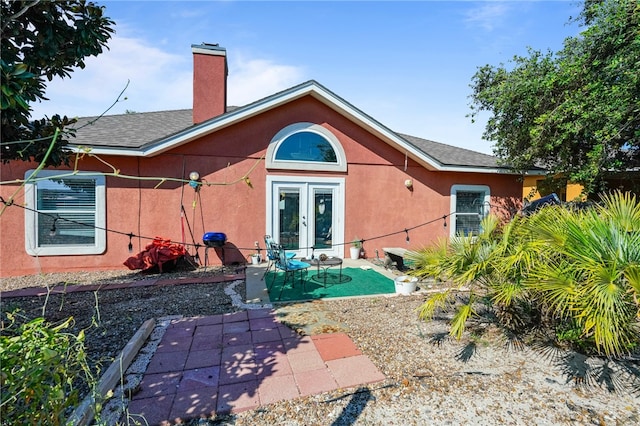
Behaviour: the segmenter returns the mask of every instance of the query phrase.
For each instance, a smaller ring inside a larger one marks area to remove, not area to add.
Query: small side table
[[[322,281],[325,288],[326,288],[328,269],[332,267],[339,266],[339,281],[337,282],[342,282],[342,268],[343,260],[339,258],[330,257],[322,261],[318,258],[310,259],[303,259],[303,261],[317,267],[317,274],[312,276],[311,278],[317,281]]]

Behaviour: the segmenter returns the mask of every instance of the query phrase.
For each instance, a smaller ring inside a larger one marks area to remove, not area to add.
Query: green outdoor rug
[[[339,274],[339,268],[332,268],[328,270],[325,288],[324,283],[324,276],[318,276],[317,268],[309,268],[308,273],[303,276],[303,283],[300,282],[300,272],[295,272],[295,281],[289,277],[284,288],[282,287],[284,280],[284,272],[269,272],[265,278],[271,301],[292,301],[342,297],[359,296],[395,293],[394,281],[371,269],[366,270],[359,268],[343,268],[341,278]],[[274,275],[276,275],[273,285]]]

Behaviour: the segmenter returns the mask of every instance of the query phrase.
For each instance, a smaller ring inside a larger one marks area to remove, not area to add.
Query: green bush
[[[3,425],[57,425],[64,424],[71,409],[79,403],[79,389],[73,384],[78,377],[83,377],[91,384],[93,379],[87,363],[83,341],[85,334],[81,331],[77,336],[63,331],[72,325],[72,317],[57,326],[46,324],[44,318],[38,318],[26,323],[17,325],[15,313],[7,315],[10,324],[2,330],[0,338],[1,392],[0,418]]]
[[[539,303],[544,304],[554,315],[559,324],[568,321],[575,324],[580,331],[580,345],[590,346],[588,351],[609,356],[621,356],[635,349],[640,340],[640,203],[629,193],[616,192],[602,197],[601,204],[585,210],[572,210],[564,208],[552,208],[544,209],[527,223],[528,231],[543,244],[538,261],[527,280],[527,286],[538,295]]]
[[[420,276],[432,276],[452,283],[451,287],[426,299],[419,311],[420,318],[431,319],[437,309],[455,309],[449,333],[460,339],[467,321],[477,313],[473,306],[479,301],[488,301],[499,323],[512,331],[529,331],[542,327],[555,332],[558,340],[588,354],[592,353],[614,357],[624,355],[637,349],[640,343],[640,204],[632,194],[616,192],[602,197],[602,204],[583,210],[574,210],[561,206],[546,207],[529,217],[517,217],[502,226],[491,216],[482,221],[482,231],[477,237],[453,237],[444,250],[442,245],[423,249],[412,254],[419,267],[414,274]],[[453,297],[463,286],[470,296],[463,303]]]

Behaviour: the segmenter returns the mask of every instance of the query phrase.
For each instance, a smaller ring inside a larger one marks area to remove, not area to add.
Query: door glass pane
[[[300,205],[300,193],[298,189],[293,188],[289,189],[281,189],[279,199],[279,243],[283,245],[289,250],[295,250],[299,249],[299,231],[300,223],[299,219]]]
[[[314,230],[314,249],[320,249],[331,248],[332,246],[333,203],[333,193],[331,190],[323,189],[318,189],[314,191],[314,209],[315,213]]]

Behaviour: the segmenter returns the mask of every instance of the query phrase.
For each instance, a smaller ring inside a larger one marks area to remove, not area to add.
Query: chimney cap
[[[217,55],[226,56],[226,49],[220,46],[216,43],[207,43],[203,42],[202,44],[191,44],[193,54],[194,53],[200,53]]]

